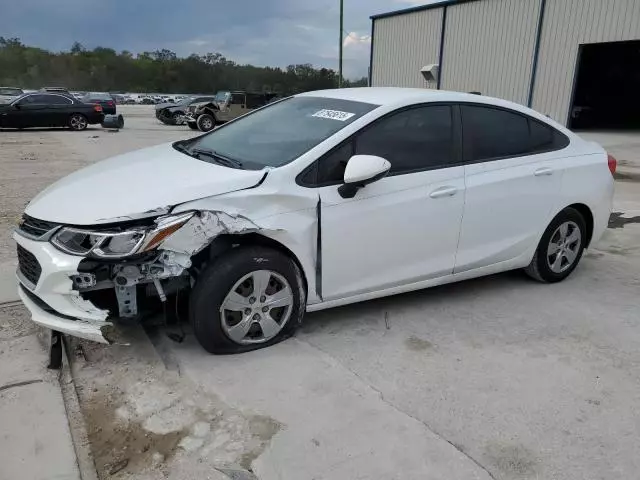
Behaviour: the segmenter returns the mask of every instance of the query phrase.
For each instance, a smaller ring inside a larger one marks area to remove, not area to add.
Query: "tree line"
[[[312,90],[334,88],[338,86],[338,75],[333,69],[317,68],[309,64],[291,65],[285,68],[242,65],[228,59],[219,53],[193,54],[185,58],[178,57],[174,52],[164,49],[135,55],[128,51],[117,52],[113,49],[102,47],[86,49],[76,41],[69,51],[56,52],[25,45],[17,38],[0,38],[0,86],[14,86],[29,89],[36,89],[46,86],[63,86],[75,91],[186,93],[209,93],[221,90],[241,90],[276,93],[286,95]],[[366,77],[354,82],[343,80],[343,86],[367,86]]]

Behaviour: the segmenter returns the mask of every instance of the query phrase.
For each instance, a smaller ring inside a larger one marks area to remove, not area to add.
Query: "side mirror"
[[[344,175],[344,184],[338,188],[339,194],[344,198],[353,198],[359,189],[386,176],[392,166],[387,160],[379,156],[367,155],[354,155],[349,160],[346,167]]]

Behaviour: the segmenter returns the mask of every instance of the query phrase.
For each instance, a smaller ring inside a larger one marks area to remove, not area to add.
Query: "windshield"
[[[0,95],[17,96],[23,94],[22,90],[15,88],[0,88]]]
[[[266,166],[277,167],[289,163],[362,116],[378,107],[378,105],[331,98],[301,96],[289,98],[266,107],[217,129],[207,135],[198,138],[188,145],[189,150],[205,149],[225,157],[241,162],[244,168],[262,169]],[[200,156],[202,161],[213,161],[208,157]]]
[[[231,92],[227,91],[220,91],[216,93],[214,101],[217,103],[224,103],[231,96]]]

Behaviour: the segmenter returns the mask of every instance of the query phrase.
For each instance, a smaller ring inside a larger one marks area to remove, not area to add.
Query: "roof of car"
[[[505,100],[476,94],[421,88],[371,87],[362,87],[358,88],[350,88],[321,90],[302,93],[296,96],[307,96],[342,99],[384,106],[408,105],[414,103],[443,102],[462,102],[486,104],[515,110],[538,118],[557,127],[562,127],[543,115],[522,105]]]
[[[482,97],[474,94],[439,90],[412,88],[380,87],[361,87],[359,88],[352,88],[321,90],[303,93],[298,96],[306,96],[325,97],[356,101],[381,105],[391,105],[402,102],[421,101],[425,102],[436,101],[464,101],[477,100]]]

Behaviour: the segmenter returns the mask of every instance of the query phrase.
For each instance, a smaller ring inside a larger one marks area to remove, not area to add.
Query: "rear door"
[[[463,103],[460,107],[462,113],[466,190],[466,198],[459,246],[456,261],[455,274],[502,262],[515,261],[532,251],[545,228],[560,193],[563,171],[560,151],[569,143],[567,138],[547,125],[517,112],[485,105]]]
[[[43,95],[43,101],[46,106],[45,112],[47,119],[47,126],[66,126],[68,122],[68,118],[70,113],[70,108],[74,101],[63,95],[53,94]]]

